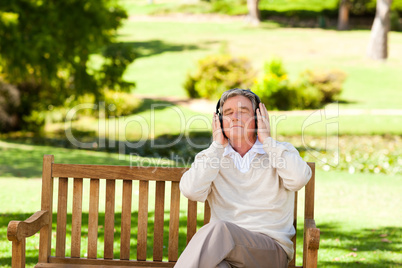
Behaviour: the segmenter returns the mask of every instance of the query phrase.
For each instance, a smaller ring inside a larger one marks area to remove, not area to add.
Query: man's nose
[[[240,113],[234,112],[231,117],[232,120],[239,120],[240,118]]]

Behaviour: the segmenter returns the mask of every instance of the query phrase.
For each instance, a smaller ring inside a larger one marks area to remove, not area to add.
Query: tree
[[[63,104],[64,100],[72,95],[78,96],[87,93],[94,94],[98,99],[102,97],[103,89],[107,87],[128,90],[132,84],[122,81],[121,77],[127,65],[133,61],[135,57],[132,46],[114,43],[117,28],[121,26],[123,19],[127,18],[126,12],[115,4],[114,0],[9,0],[0,0],[0,76],[6,82],[17,86],[21,97],[21,105],[19,109],[19,115],[22,119],[21,126],[25,125],[23,121],[27,122],[26,118],[34,111],[42,111],[47,109],[49,105],[55,106]],[[90,58],[92,54],[103,54],[103,65],[96,68],[90,67]]]
[[[248,18],[251,24],[252,23],[254,25],[258,25],[260,22],[260,11],[258,6],[259,4],[259,0],[247,0],[248,12],[249,10]]]
[[[349,27],[349,14],[350,4],[349,0],[340,0],[339,4],[338,23],[338,30],[347,30]]]
[[[368,47],[368,56],[375,60],[385,60],[388,55],[388,33],[390,29],[390,11],[392,0],[377,0],[376,9],[376,13],[374,21],[372,27],[371,31],[371,35]]]

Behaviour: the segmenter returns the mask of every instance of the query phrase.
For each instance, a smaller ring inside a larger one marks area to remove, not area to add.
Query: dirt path
[[[202,23],[209,22],[220,22],[224,23],[237,21],[240,22],[247,22],[247,15],[242,15],[232,16],[220,14],[191,14],[175,13],[165,15],[152,15],[154,16],[146,15],[133,15],[128,18],[129,21],[142,21],[165,22],[198,22]]]

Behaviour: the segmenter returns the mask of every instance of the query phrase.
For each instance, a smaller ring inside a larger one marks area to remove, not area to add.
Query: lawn
[[[155,98],[165,96],[185,98],[186,94],[182,86],[187,73],[194,70],[198,60],[204,56],[217,53],[224,47],[234,55],[245,56],[250,59],[255,69],[261,70],[264,63],[275,57],[282,58],[291,79],[296,79],[301,71],[308,69],[342,69],[348,76],[339,103],[328,105],[324,110],[289,113],[274,111],[270,112],[273,134],[280,140],[289,140],[301,150],[305,138],[319,154],[316,160],[303,151],[304,159],[318,162],[316,193],[316,222],[321,231],[319,258],[319,267],[400,267],[402,260],[402,215],[399,208],[402,185],[400,150],[398,146],[402,132],[401,100],[402,68],[402,33],[390,32],[390,55],[387,62],[379,63],[366,59],[365,52],[370,33],[365,30],[340,32],[322,29],[284,28],[273,22],[263,22],[260,27],[251,27],[240,21],[227,22],[167,21],[142,21],[134,16],[127,20],[119,31],[118,41],[131,43],[137,49],[138,57],[125,73],[125,78],[137,84],[134,94],[151,96],[143,104],[138,113],[125,117],[107,120],[83,117],[67,126],[91,135],[93,150],[81,150],[49,146],[40,146],[21,141],[0,140],[0,243],[0,266],[10,267],[11,245],[6,238],[6,226],[10,220],[22,220],[40,208],[40,178],[43,154],[54,154],[57,163],[107,164],[120,165],[160,163],[160,158],[132,158],[128,155],[96,151],[103,136],[111,140],[157,142],[162,143],[184,132],[188,138],[193,131],[201,133],[204,137],[203,141],[209,142],[210,122],[213,110],[193,111],[186,106],[176,105]],[[338,169],[326,164],[327,156],[320,151],[328,143],[333,147],[340,148],[339,155],[341,162]],[[166,156],[171,152],[153,148],[147,144],[139,148],[140,155],[163,157],[163,165],[174,165]],[[134,1],[121,1],[128,8],[131,15],[141,15],[154,12],[154,8]],[[27,240],[27,265],[31,268],[37,260],[38,235]],[[57,123],[47,126],[48,134],[64,133],[65,123]],[[181,142],[184,147],[170,148],[187,156],[198,151]],[[157,2],[160,7],[169,8],[171,0]],[[87,229],[87,212],[84,205],[83,229]],[[185,206],[182,198],[181,221],[185,222]],[[151,194],[149,220],[153,222]],[[392,168],[396,172],[382,173],[386,168]],[[185,229],[180,229],[180,238],[185,238]],[[100,62],[96,55],[93,59],[94,66]],[[387,115],[384,109],[397,111]],[[151,240],[152,223],[148,233]],[[115,227],[119,233],[119,219]],[[83,238],[83,256],[86,242]],[[299,265],[302,256],[297,256]],[[118,203],[117,212],[122,209]],[[181,242],[180,251],[185,246]],[[136,253],[133,246],[132,257]],[[165,218],[166,227],[169,221]]]
[[[223,44],[227,47],[228,51],[234,55],[248,57],[252,62],[255,69],[261,70],[264,62],[268,61],[275,57],[281,57],[292,79],[296,79],[299,73],[307,69],[339,69],[345,71],[348,75],[341,98],[345,102],[341,107],[347,109],[363,108],[376,109],[401,109],[402,105],[398,100],[402,98],[400,88],[402,78],[399,74],[402,70],[402,33],[391,32],[390,37],[390,56],[387,63],[379,63],[367,59],[365,53],[370,31],[354,31],[340,32],[332,30],[314,29],[306,29],[274,28],[262,26],[257,28],[247,26],[242,22],[220,23],[174,22],[170,21],[162,22],[128,20],[120,31],[120,41],[130,42],[138,49],[140,57],[130,66],[125,75],[126,79],[136,81],[138,86],[133,92],[140,94],[152,94],[158,96],[176,96],[185,97],[186,94],[182,86],[186,74],[195,68],[197,60],[206,55],[218,53]]]
[[[402,191],[402,175],[371,174],[365,173],[350,174],[346,172],[333,171],[329,172],[318,170],[316,177],[316,199],[315,216],[318,226],[322,231],[319,255],[319,267],[395,267],[402,261],[401,246],[402,229],[400,225],[402,218],[401,213],[391,213],[399,211],[400,192]],[[130,159],[117,154],[71,149],[56,148],[45,146],[28,145],[6,142],[1,142],[1,163],[7,163],[0,166],[0,186],[1,190],[0,201],[2,205],[0,215],[0,265],[9,266],[11,257],[10,244],[6,238],[6,225],[11,220],[23,220],[40,208],[40,194],[41,182],[39,178],[41,173],[42,154],[55,154],[55,162],[62,163],[70,163],[130,165]],[[37,258],[38,235],[28,239],[27,248],[27,259],[28,267],[32,267]],[[154,190],[154,183],[150,185],[149,217],[149,244],[152,239],[152,229],[154,202],[153,194]],[[88,200],[84,199],[83,204],[83,231],[87,229]],[[180,216],[184,227],[186,219],[186,200],[182,198],[181,211]],[[137,207],[138,186],[134,185],[133,212]],[[121,210],[121,203],[117,202],[116,207],[117,218],[116,231],[120,230],[118,217]],[[101,205],[100,210],[104,209],[104,186],[101,186]],[[180,238],[185,242],[185,227],[180,229]],[[100,228],[99,249],[103,246],[102,228]],[[82,241],[82,255],[84,256],[86,249],[85,237]],[[121,187],[118,183],[117,196],[121,195]],[[99,226],[103,224],[104,219],[101,213]],[[303,196],[301,192],[299,205],[303,204]],[[133,246],[131,255],[135,257],[135,246]],[[166,230],[168,230],[168,218],[165,218]],[[84,191],[89,191],[88,184],[85,184]],[[147,162],[152,164],[152,159],[148,157]],[[135,245],[135,234],[131,241]],[[137,158],[133,165],[142,160]],[[180,246],[181,251],[184,247],[183,241]],[[149,245],[148,257],[152,251]],[[302,215],[303,211],[301,207],[298,212]],[[71,202],[68,209],[71,214]],[[299,262],[302,256],[297,256]],[[118,196],[115,200],[122,200]],[[199,207],[200,214],[203,207]],[[114,253],[118,258],[118,251]],[[133,219],[135,224],[135,211]],[[300,236],[297,241],[302,241]]]

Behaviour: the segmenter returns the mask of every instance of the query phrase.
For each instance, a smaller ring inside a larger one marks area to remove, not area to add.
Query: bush
[[[256,74],[249,60],[242,57],[234,57],[228,54],[220,54],[216,55],[208,56],[198,62],[198,69],[194,75],[188,74],[185,82],[184,87],[189,97],[198,98],[218,99],[225,90],[238,87],[241,88],[249,88],[253,83]]]
[[[346,77],[345,73],[338,70],[313,72],[309,70],[303,72],[298,81],[292,83],[289,81],[287,73],[280,59],[275,59],[270,62],[265,64],[263,78],[254,85],[253,89],[268,109],[273,110],[312,109],[320,108],[326,103],[336,100],[342,89],[342,84]]]
[[[261,81],[256,83],[253,89],[260,98],[262,102],[266,105],[267,109],[272,110],[280,109],[281,110],[288,110],[296,108],[295,100],[295,96],[296,92],[290,85],[287,73],[284,68],[281,60],[276,59],[264,64],[264,75]]]
[[[15,129],[18,124],[18,117],[16,112],[20,105],[20,94],[17,88],[11,84],[5,83],[0,80],[0,132],[8,132]]]
[[[289,80],[288,75],[280,59],[275,59],[270,62],[265,64],[264,69],[264,75],[261,81],[256,83],[254,87],[255,93],[260,97],[262,102],[266,105],[267,109],[274,110],[288,110],[297,109],[316,108],[320,107],[323,96],[317,88],[306,83],[291,83]]]
[[[337,100],[342,90],[342,85],[346,78],[346,74],[342,71],[338,70],[324,71],[315,71],[307,70],[301,74],[301,79],[305,81],[307,87],[314,87],[318,89],[323,95],[322,103],[327,103],[332,102]]]
[[[105,93],[106,115],[109,116],[123,116],[131,114],[139,108],[142,102],[140,99],[136,98],[133,94],[122,92],[112,91],[110,90]]]

